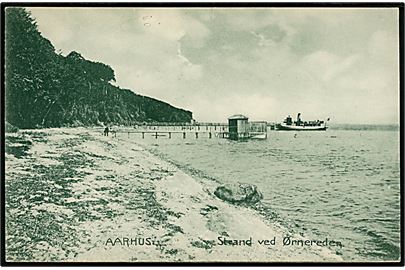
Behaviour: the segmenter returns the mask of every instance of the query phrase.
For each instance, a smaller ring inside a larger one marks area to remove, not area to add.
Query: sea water
[[[325,132],[305,132],[269,131],[267,140],[232,141],[200,134],[197,140],[193,132],[184,140],[180,134],[173,134],[171,139],[164,137],[155,138],[149,135],[141,141],[153,149],[181,166],[200,171],[219,182],[224,184],[238,182],[255,184],[264,196],[263,203],[268,211],[273,212],[281,224],[289,224],[308,239],[324,240],[325,238],[342,242],[343,248],[337,252],[347,261],[367,261],[398,260],[400,253],[400,185],[399,130],[335,130],[331,129]]]

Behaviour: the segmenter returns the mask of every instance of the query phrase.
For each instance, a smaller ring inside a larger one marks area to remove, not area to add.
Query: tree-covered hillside
[[[189,122],[192,117],[192,112],[176,108],[159,100],[135,94],[131,91],[114,86],[110,82],[115,81],[114,69],[105,64],[86,60],[78,52],[72,52],[66,56],[58,54],[50,41],[43,37],[37,28],[36,23],[25,9],[19,8],[6,8],[5,53],[5,80],[6,84],[5,103],[6,121],[11,124],[20,128],[51,127],[74,125],[120,124],[132,124],[136,122]]]

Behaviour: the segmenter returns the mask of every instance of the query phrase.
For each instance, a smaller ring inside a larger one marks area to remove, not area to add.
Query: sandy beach
[[[279,225],[268,221],[251,208],[233,205],[219,199],[213,193],[218,184],[214,181],[193,175],[180,169],[172,163],[151,153],[135,139],[129,139],[124,136],[106,137],[96,130],[81,128],[69,128],[24,131],[6,134],[6,260],[12,262],[31,261],[50,262],[54,261],[77,262],[195,262],[303,262],[342,261],[341,257],[327,248],[318,246],[283,245],[283,238],[288,236],[292,239],[303,239],[302,236],[292,234]],[[230,239],[252,239],[252,245],[220,245],[218,237]],[[266,245],[257,241],[276,239],[276,245]]]

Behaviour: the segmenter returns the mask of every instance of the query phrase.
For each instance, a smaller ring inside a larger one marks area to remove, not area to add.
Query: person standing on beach
[[[104,136],[108,136],[109,132],[109,127],[107,126],[104,130]]]

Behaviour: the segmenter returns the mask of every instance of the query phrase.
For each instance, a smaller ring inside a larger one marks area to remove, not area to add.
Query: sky
[[[37,22],[40,32],[53,43],[57,51],[65,55],[72,51],[77,51],[87,59],[105,63],[115,69],[116,85],[129,89],[139,94],[153,97],[193,112],[193,117],[200,122],[225,122],[230,115],[242,113],[252,120],[280,122],[289,114],[295,118],[299,111],[303,120],[331,119],[331,123],[374,124],[393,124],[399,122],[399,58],[398,9],[358,8],[301,8],[242,8],[236,9],[216,8],[212,9],[182,8],[39,8],[30,7],[30,11]]]

